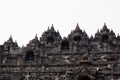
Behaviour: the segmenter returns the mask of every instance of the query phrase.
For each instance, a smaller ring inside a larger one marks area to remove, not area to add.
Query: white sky
[[[4,41],[8,40],[9,36],[12,35],[15,42],[16,39],[19,45],[19,46],[24,45],[26,45],[29,41],[30,40],[34,38],[35,34],[38,34],[38,37],[41,37],[42,33],[46,30],[47,30],[48,26],[50,26],[53,24],[54,24],[54,28],[59,31],[62,36],[67,36],[71,31],[75,29],[77,23],[79,23],[80,28],[83,30],[85,29],[89,36],[92,34],[94,35],[96,33],[97,29],[101,29],[103,26],[103,25],[105,21],[109,29],[113,29],[113,30],[116,34],[120,33],[120,0],[0,0],[0,44],[2,44],[5,42]]]

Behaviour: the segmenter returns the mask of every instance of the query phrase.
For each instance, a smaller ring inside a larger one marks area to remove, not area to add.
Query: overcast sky
[[[30,42],[28,41],[34,38],[35,34],[38,34],[38,37],[41,37],[42,33],[46,30],[47,30],[48,26],[54,25],[55,30],[59,30],[60,33],[62,37],[67,36],[71,31],[75,29],[77,23],[79,23],[80,28],[88,33],[89,37],[90,35],[94,35],[97,31],[97,29],[101,29],[102,28],[105,21],[109,29],[113,29],[113,30],[116,34],[120,33],[120,0],[0,0],[0,44],[2,44],[5,42],[4,41],[8,40],[9,36],[12,35],[13,39],[17,41],[20,46],[23,45],[25,45]]]

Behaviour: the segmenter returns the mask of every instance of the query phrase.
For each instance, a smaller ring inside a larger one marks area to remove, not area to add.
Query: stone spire
[[[75,30],[80,30],[79,24],[77,23]]]
[[[12,35],[10,35],[10,38],[8,40],[9,42],[13,42]]]
[[[47,30],[48,32],[49,30],[49,25]]]
[[[107,26],[105,22],[101,31],[104,32],[105,31],[109,32],[109,28],[108,30]]]
[[[38,39],[37,34],[36,33],[35,38],[37,41]]]
[[[36,34],[34,39],[30,41],[33,43],[37,43],[36,42],[38,43],[39,42],[37,34]]]
[[[55,32],[55,30],[53,24],[52,25],[50,29],[51,32]]]
[[[17,48],[18,46],[18,44],[16,40],[14,43]]]
[[[35,47],[39,47],[40,46],[40,42],[37,36],[37,34],[36,34],[34,39],[31,40],[27,46],[29,46],[32,47],[30,46]]]
[[[82,31],[79,26],[78,24],[78,22],[74,31],[75,32],[82,32]]]
[[[104,23],[103,29],[108,29],[106,23]]]
[[[110,33],[113,35],[115,35],[114,31],[111,29]]]
[[[98,28],[97,33],[99,34],[100,33]]]
[[[18,47],[18,46],[17,42],[14,42],[11,34],[9,38],[4,44],[4,48],[5,46],[8,47]]]
[[[117,38],[119,41],[120,39],[120,35],[118,33]]]

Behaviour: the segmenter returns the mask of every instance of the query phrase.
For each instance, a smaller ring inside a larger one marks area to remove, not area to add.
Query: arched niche
[[[69,42],[66,40],[65,40],[61,42],[61,50],[69,50]]]
[[[50,36],[48,37],[47,38],[47,44],[50,43],[52,44],[54,42],[54,38]]]
[[[34,61],[34,52],[31,50],[26,52],[25,60],[26,62],[33,61]]]
[[[73,39],[75,41],[80,42],[81,38],[81,36],[74,36]]]
[[[108,42],[109,36],[107,34],[103,34],[102,37],[102,42]]]

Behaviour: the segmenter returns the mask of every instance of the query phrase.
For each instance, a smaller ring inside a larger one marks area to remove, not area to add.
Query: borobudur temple
[[[36,34],[34,39],[30,40],[30,41],[26,46],[20,47],[18,45],[16,41],[13,41],[12,36],[5,42],[1,45],[0,46],[0,80],[120,80],[120,36],[115,34],[114,31],[107,28],[106,24],[103,25],[103,28],[97,31],[94,36],[89,37],[85,31],[80,28],[78,24],[77,24],[75,29],[71,31],[71,33],[66,37],[62,38],[59,32],[54,29],[53,25],[45,31],[43,33],[39,39]]]

